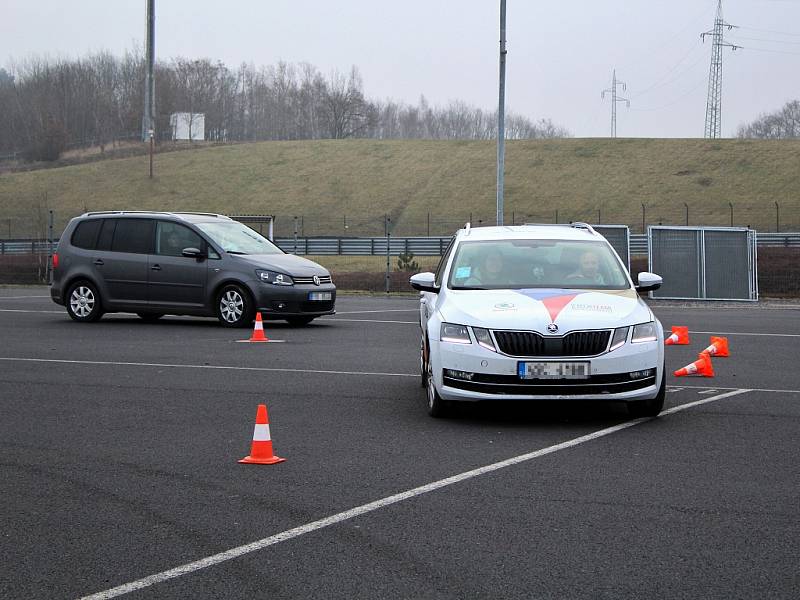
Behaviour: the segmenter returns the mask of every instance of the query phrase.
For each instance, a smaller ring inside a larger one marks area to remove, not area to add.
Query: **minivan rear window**
[[[71,238],[71,242],[73,246],[84,249],[94,249],[95,244],[102,220],[98,219],[81,221],[77,226]]]
[[[147,254],[151,252],[153,241],[153,237],[154,221],[148,219],[131,218],[127,219],[118,219],[113,239],[111,250],[115,252],[121,252]]]

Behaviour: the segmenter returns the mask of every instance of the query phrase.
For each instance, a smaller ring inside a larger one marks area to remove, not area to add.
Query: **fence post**
[[[374,238],[370,238],[370,255],[375,255],[375,251],[374,244],[375,240]]]
[[[52,285],[53,281],[53,272],[52,265],[53,253],[52,249],[53,243],[54,211],[53,210],[49,210],[48,223],[48,253],[47,276],[48,285]]]
[[[338,254],[341,255],[342,253],[342,239],[340,236],[338,239],[337,237],[337,242]]]
[[[293,254],[297,255],[298,228],[297,223],[297,216],[294,216],[294,249]]]
[[[388,216],[389,215],[385,215],[385,225],[386,247],[386,264],[385,287],[385,291],[387,295],[390,290],[390,230],[389,226],[390,220]]]

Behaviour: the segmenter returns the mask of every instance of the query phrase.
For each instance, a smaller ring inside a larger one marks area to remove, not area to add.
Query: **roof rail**
[[[146,214],[169,215],[175,216],[182,215],[208,216],[229,219],[231,218],[229,217],[215,213],[200,212],[182,211],[177,212],[165,211],[130,210],[111,210],[107,211],[93,211],[85,213],[81,216],[112,215],[117,214],[121,215],[126,214]]]
[[[165,213],[161,211],[146,211],[142,210],[138,211],[112,210],[106,211],[92,211],[84,213],[82,216],[89,216],[109,214],[172,214],[170,213]]]
[[[570,225],[571,227],[581,229],[585,229],[594,235],[598,235],[597,234],[593,227],[587,223],[583,222],[575,221],[577,222],[571,222]]]
[[[529,223],[527,222],[523,224],[527,226],[552,227],[569,227],[586,230],[595,235],[597,235],[597,233],[592,226],[584,222],[574,221],[576,222],[565,223],[561,224],[557,223]]]

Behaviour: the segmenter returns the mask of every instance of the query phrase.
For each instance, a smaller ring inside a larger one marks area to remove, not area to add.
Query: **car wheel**
[[[159,313],[141,312],[136,314],[145,321],[152,322],[157,320],[164,316],[164,313]]]
[[[421,335],[420,340],[420,357],[419,362],[421,387],[426,389],[427,385],[427,381],[428,377],[427,372],[427,356],[425,339],[424,335]]]
[[[307,325],[313,321],[315,317],[303,316],[301,317],[288,317],[286,320],[290,325],[295,326],[303,326]]]
[[[655,417],[662,411],[666,394],[666,372],[664,367],[663,372],[662,381],[657,394],[655,398],[649,400],[629,401],[627,407],[630,416],[638,418],[641,417]]]
[[[218,294],[216,300],[216,310],[217,318],[223,326],[230,327],[247,327],[252,324],[254,317],[254,305],[248,293],[241,287],[234,284],[223,286]]]
[[[431,417],[438,418],[445,417],[449,411],[450,407],[449,403],[441,398],[436,389],[434,384],[432,367],[429,360],[427,361],[426,374],[426,389],[428,413]]]
[[[68,289],[66,306],[69,316],[74,320],[80,322],[93,322],[98,320],[102,315],[102,305],[100,296],[95,285],[87,281],[78,281]]]

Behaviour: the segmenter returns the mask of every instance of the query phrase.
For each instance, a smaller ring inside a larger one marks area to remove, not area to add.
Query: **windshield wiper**
[[[228,254],[241,255],[247,255],[247,253],[239,251],[230,250],[226,250],[226,251]]]
[[[457,290],[487,290],[490,288],[471,286],[454,286],[450,289]]]

